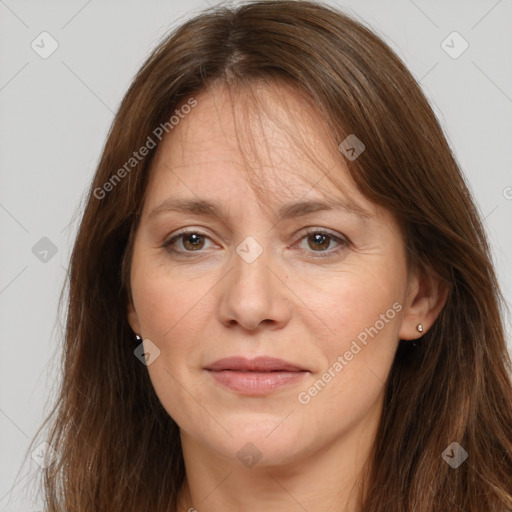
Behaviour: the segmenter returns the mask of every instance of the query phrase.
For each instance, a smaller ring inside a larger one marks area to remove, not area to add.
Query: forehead
[[[360,194],[352,180],[334,140],[318,110],[305,94],[285,84],[257,84],[245,87],[228,87],[220,84],[194,96],[198,104],[163,138],[153,162],[148,198],[156,201],[172,190],[195,194],[199,199],[215,190],[225,195],[254,191],[263,202],[287,202],[293,199],[313,200],[328,197],[333,200],[342,198],[370,211],[374,206]]]

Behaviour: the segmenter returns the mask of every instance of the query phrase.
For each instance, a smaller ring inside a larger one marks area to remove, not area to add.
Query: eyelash
[[[340,244],[338,247],[332,250],[320,251],[305,251],[307,252],[311,252],[315,254],[314,258],[322,258],[331,257],[337,255],[350,244],[349,240],[345,237],[337,236],[327,231],[316,228],[306,232],[299,240],[300,241],[307,238],[310,234],[320,234],[328,237],[332,240]],[[172,248],[172,245],[179,239],[188,235],[195,234],[202,236],[202,237],[210,239],[209,236],[197,230],[184,230],[174,235],[174,236],[164,243],[162,247],[166,249],[168,252],[180,255],[187,254],[187,257],[191,257],[195,253],[199,253],[203,252],[202,250],[192,251],[179,251]]]

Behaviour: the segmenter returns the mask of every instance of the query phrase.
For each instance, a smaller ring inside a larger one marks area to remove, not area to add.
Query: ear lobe
[[[140,335],[141,330],[140,329],[140,324],[139,319],[134,306],[132,302],[130,302],[127,307],[127,316],[128,322],[133,332]]]
[[[409,285],[409,294],[407,297],[399,333],[400,339],[409,340],[420,338],[429,330],[437,318],[445,304],[447,299],[449,288],[440,278],[435,276],[433,272],[416,271],[416,275],[412,276]],[[422,332],[418,331],[418,324],[422,325]]]

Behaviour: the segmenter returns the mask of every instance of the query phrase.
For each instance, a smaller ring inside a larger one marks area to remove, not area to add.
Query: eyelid
[[[348,242],[349,241],[348,237],[347,237],[341,233],[336,232],[326,228],[318,227],[313,227],[309,228],[304,228],[307,230],[303,232],[302,231],[301,239],[309,234],[316,233],[320,233],[328,235],[331,237],[339,240]]]

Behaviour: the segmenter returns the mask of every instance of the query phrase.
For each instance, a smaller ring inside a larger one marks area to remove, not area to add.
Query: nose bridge
[[[288,320],[290,313],[289,305],[282,284],[272,271],[274,253],[267,247],[267,237],[257,236],[248,236],[239,243],[233,255],[233,267],[223,289],[223,295],[221,301],[220,314],[224,322],[231,324],[235,321],[247,329],[254,329],[261,323],[265,321],[281,325]]]
[[[272,256],[267,244],[261,235],[256,238],[256,236],[248,236],[239,243],[235,250],[234,261],[234,269],[233,284],[238,285],[238,291],[242,293],[243,297],[239,297],[248,302],[252,299],[253,302],[271,299],[272,277],[270,270]]]

